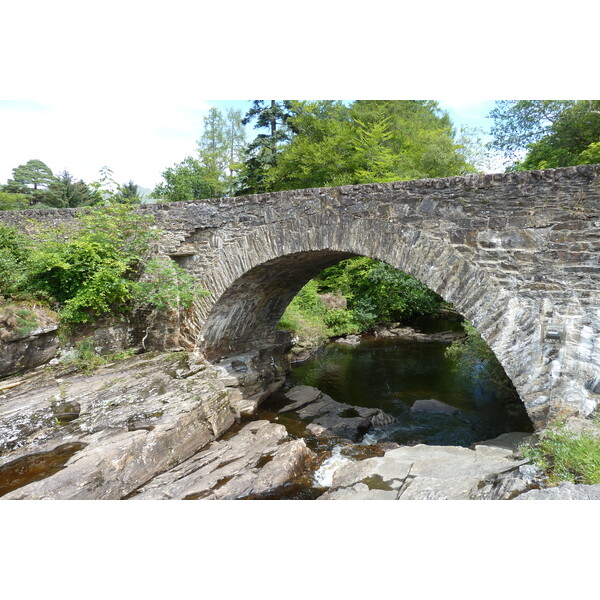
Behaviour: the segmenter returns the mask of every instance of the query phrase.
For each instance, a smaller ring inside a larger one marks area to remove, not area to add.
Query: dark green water
[[[439,343],[403,342],[387,338],[365,339],[356,347],[335,343],[329,345],[319,354],[292,368],[291,379],[292,385],[310,385],[316,387],[336,400],[356,406],[377,407],[398,418],[397,423],[368,434],[373,442],[394,441],[400,444],[470,445],[475,442],[493,438],[505,432],[534,430],[519,398],[497,386],[486,384],[484,378],[474,376],[465,378],[457,373],[454,362],[444,355],[447,345]],[[460,413],[453,415],[435,412],[410,411],[414,402],[421,399],[436,399],[459,409]]]

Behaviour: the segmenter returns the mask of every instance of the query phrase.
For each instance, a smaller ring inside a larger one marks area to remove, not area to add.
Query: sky
[[[66,170],[78,179],[90,182],[98,179],[100,168],[107,166],[113,170],[115,180],[120,184],[131,180],[144,188],[153,188],[161,179],[161,172],[195,152],[197,142],[202,132],[204,117],[212,105],[222,110],[227,107],[240,108],[244,114],[251,105],[249,100],[177,102],[149,98],[144,100],[122,98],[119,102],[81,103],[78,99],[38,100],[0,100],[0,129],[2,140],[0,147],[0,185],[11,177],[13,168],[32,159],[42,160],[57,174]],[[490,120],[485,118],[494,101],[474,101],[440,100],[441,107],[448,111],[456,126],[465,125],[489,130]],[[255,135],[250,127],[248,137]]]

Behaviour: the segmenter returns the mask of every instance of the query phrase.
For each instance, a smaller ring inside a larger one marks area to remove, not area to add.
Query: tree
[[[131,180],[124,184],[118,186],[118,190],[113,199],[114,202],[124,204],[141,204],[141,198],[139,190],[137,185]]]
[[[88,206],[96,204],[99,199],[97,194],[85,184],[83,180],[76,181],[68,171],[64,170],[61,174],[53,180],[49,187],[45,202],[47,205],[58,208],[66,207],[71,208],[82,206]]]
[[[214,185],[214,181],[205,166],[197,159],[190,157],[186,157],[182,162],[167,169],[162,173],[163,182],[159,183],[152,192],[153,197],[159,198],[169,201],[188,201],[205,198],[218,197]]]
[[[209,111],[208,115],[204,119],[204,126],[202,135],[198,143],[198,159],[204,170],[204,175],[209,183],[213,196],[210,197],[219,197],[225,195],[227,184],[226,184],[228,161],[228,148],[226,138],[226,122],[221,112],[217,109],[213,107]]]
[[[3,187],[4,192],[23,194],[27,197],[30,204],[43,203],[47,195],[47,189],[55,178],[50,168],[40,160],[36,159],[32,159],[23,165],[13,168],[13,176]]]
[[[391,134],[384,139],[380,139],[380,146],[388,148],[396,158],[394,166],[395,179],[401,180],[462,175],[475,169],[467,162],[464,150],[456,140],[456,135],[448,114],[441,110],[436,101],[396,100],[359,100],[352,104],[350,115],[357,127],[367,128],[385,120],[387,131]],[[359,168],[369,170],[368,164]]]
[[[354,173],[357,183],[385,182],[397,179],[397,171],[396,166],[397,158],[392,150],[386,143],[392,136],[389,127],[390,117],[384,117],[369,124],[365,124],[357,120],[356,140],[354,144],[356,159],[361,166]]]
[[[240,193],[257,193],[269,191],[269,170],[276,166],[278,155],[281,145],[290,140],[293,130],[286,125],[291,115],[292,101],[280,101],[272,100],[267,103],[265,100],[256,100],[241,122],[244,126],[254,120],[254,129],[266,129],[269,133],[260,133],[247,147],[245,160],[240,179]]]
[[[475,170],[466,157],[471,155],[471,148],[466,146],[464,134],[458,141],[447,114],[440,110],[437,103],[428,101],[402,101],[380,100],[376,101],[356,101],[349,105],[338,101],[296,101],[290,103],[291,114],[285,123],[296,132],[290,142],[280,148],[276,164],[267,171],[268,189],[274,190],[400,180],[457,175]]]
[[[242,120],[241,111],[229,108],[226,115],[225,142],[227,149],[228,188],[226,193],[233,194],[237,175],[242,165],[243,155],[246,144],[246,133]]]
[[[115,180],[113,171],[108,166],[104,166],[100,169],[98,180],[91,182],[90,187],[93,191],[96,204],[103,204],[110,203],[111,199],[118,193],[119,185]]]
[[[509,159],[522,158],[510,165],[509,170],[524,170],[552,168],[597,162],[600,158],[600,100],[573,101],[539,100],[521,100],[519,101],[499,101],[489,115],[496,121],[491,131],[494,139],[489,146],[504,153]]]
[[[287,121],[296,133],[293,139],[280,153],[276,166],[269,170],[268,188],[278,190],[341,185],[353,182],[352,174],[355,168],[354,128],[349,115],[349,107],[340,101],[295,101],[291,103],[292,113]]]

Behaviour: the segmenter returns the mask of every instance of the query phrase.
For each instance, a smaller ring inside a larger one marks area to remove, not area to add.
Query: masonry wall
[[[193,310],[154,327],[153,343],[158,346],[173,343],[198,346],[213,354],[229,353],[272,338],[278,317],[298,289],[324,266],[350,255],[368,255],[410,272],[454,304],[482,333],[512,378],[534,420],[540,422],[569,411],[590,414],[600,399],[600,264],[600,164],[561,169],[291,191],[237,198],[142,206],[140,210],[152,214],[164,232],[159,251],[193,272],[212,295],[197,302]],[[1,213],[0,220],[24,226],[24,218],[60,221],[72,219],[74,210]]]

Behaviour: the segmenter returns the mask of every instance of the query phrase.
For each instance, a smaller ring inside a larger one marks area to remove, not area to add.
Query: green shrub
[[[19,210],[23,209],[28,208],[29,204],[27,198],[24,194],[14,193],[0,191],[0,210]]]
[[[28,245],[28,240],[13,227],[0,224],[0,290],[2,294],[7,295],[17,294],[23,283],[26,275],[26,268],[24,263],[27,256]]]
[[[106,355],[100,355],[95,348],[93,339],[79,341],[75,346],[75,354],[68,362],[69,365],[86,374],[90,373],[99,367],[116,361],[123,360],[130,357],[135,353],[135,349],[129,349]]]
[[[26,257],[18,257],[10,248],[5,258],[6,266],[0,273],[0,278],[11,266],[11,261],[18,263],[24,274],[21,287],[38,298],[43,298],[56,305],[62,324],[75,324],[86,323],[103,314],[111,312],[125,312],[140,304],[151,305],[158,310],[190,305],[194,297],[202,293],[193,278],[169,259],[159,260],[151,257],[152,244],[158,239],[159,231],[153,224],[153,217],[136,213],[126,204],[108,207],[94,208],[78,214],[74,224],[60,227],[39,226],[35,235],[36,243],[31,243]],[[16,289],[16,281],[11,281],[12,288]],[[0,253],[0,270],[3,263]]]
[[[547,432],[537,445],[521,448],[522,454],[543,470],[550,484],[555,485],[563,481],[567,481],[577,484],[593,484],[600,483],[600,435],[584,434],[575,434],[559,426]]]

